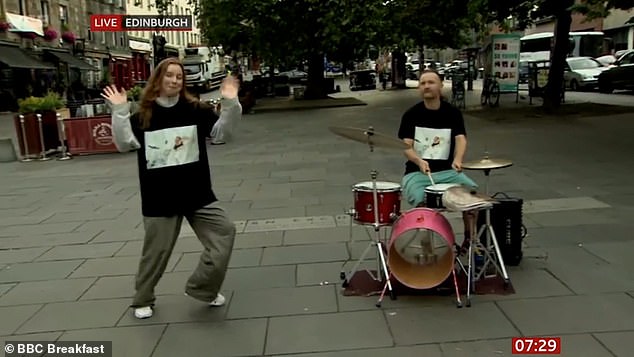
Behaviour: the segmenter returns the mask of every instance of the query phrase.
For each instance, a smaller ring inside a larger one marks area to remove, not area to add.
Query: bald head
[[[419,90],[421,93],[424,100],[433,100],[441,98],[442,82],[440,75],[436,71],[430,70],[426,70],[422,72],[419,81]]]

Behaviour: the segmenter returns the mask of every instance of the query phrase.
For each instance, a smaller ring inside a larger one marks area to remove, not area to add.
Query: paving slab
[[[111,257],[109,258],[101,258],[89,259],[70,275],[71,278],[87,277],[110,276],[136,274],[138,268],[140,257]],[[177,262],[173,255],[167,265],[166,271],[172,271]]]
[[[304,286],[323,285],[340,283],[340,273],[343,271],[348,272],[344,269],[344,261],[339,262],[320,263],[308,264],[297,264],[297,286]],[[368,263],[361,266],[364,267],[371,267]]]
[[[505,316],[492,302],[478,302],[472,298],[472,308],[457,309],[455,305],[451,305],[406,309],[389,309],[385,310],[387,320],[397,345],[407,345],[438,342],[448,342],[517,336],[519,333]],[[483,330],[482,326],[489,326]]]
[[[340,244],[329,244],[307,245],[296,246],[268,247],[264,248],[261,265],[276,265],[291,264],[341,261],[347,258],[345,244]]]
[[[619,292],[634,289],[634,272],[626,266],[613,265],[597,256],[578,246],[568,248],[562,247],[548,249],[548,262],[546,269],[556,278],[577,294],[589,294],[607,292]]]
[[[85,261],[82,260],[70,260],[66,261],[37,262],[29,263],[19,263],[11,265],[0,271],[0,283],[13,282],[36,281],[42,281],[54,279],[62,279],[67,277],[79,266]]]
[[[150,357],[154,349],[166,328],[166,325],[156,325],[154,326],[141,326],[108,328],[100,328],[84,330],[66,331],[59,337],[59,341],[112,341],[112,356],[131,357]]]
[[[227,316],[227,318],[232,319],[278,316],[327,313],[337,312],[337,304],[334,286],[315,286],[317,287],[285,288],[264,289],[258,290],[235,291]]]
[[[20,225],[15,225],[0,227],[0,237],[15,237],[35,235],[44,235],[56,233],[68,233],[72,232],[84,223],[82,222],[66,222],[62,223],[48,223]]]
[[[115,299],[111,300],[102,300],[70,302],[55,303],[47,304],[34,315],[24,324],[20,328],[16,333],[44,332],[64,330],[74,330],[105,327],[114,327],[121,317],[127,308],[129,301],[120,299]]]
[[[611,264],[624,266],[625,267],[634,268],[634,261],[631,254],[634,250],[634,239],[633,241],[621,242],[587,243],[583,245],[583,248],[592,254],[601,258]]]
[[[323,216],[332,215],[337,216],[341,215],[346,212],[354,206],[354,204],[327,204],[320,203],[312,205],[306,205],[306,212],[307,216]],[[336,220],[337,226],[342,225],[338,220]]]
[[[240,267],[250,267],[259,266],[262,256],[263,248],[253,248],[249,249],[234,249],[230,260],[229,267],[233,268]],[[184,253],[176,265],[173,270],[167,270],[176,272],[181,271],[193,271],[199,263],[201,253]]]
[[[126,275],[124,276],[110,276],[100,277],[95,281],[93,285],[89,287],[81,297],[81,300],[109,299],[124,298],[132,298],[134,294],[134,275]]]
[[[99,258],[112,257],[119,250],[123,247],[124,243],[122,242],[115,242],[111,243],[103,243],[83,244],[54,247],[36,259],[38,261],[66,260],[79,259]]]
[[[599,224],[595,225],[589,224],[580,224],[575,226],[552,226],[530,229],[528,233],[531,241],[543,248],[558,247],[568,247],[579,244],[598,243],[614,241],[628,241],[633,240],[631,236],[632,228],[622,224]]]
[[[18,284],[9,292],[0,298],[0,305],[4,306],[11,305],[21,305],[68,301],[75,301],[95,282],[96,278],[84,278],[82,279],[72,279],[54,280],[31,282],[22,282]]]
[[[556,297],[496,302],[523,335],[554,335],[597,332],[604,332],[628,330],[634,330],[634,300],[623,293],[617,294],[602,294],[575,296]]]
[[[210,307],[207,303],[194,299],[183,294],[162,296],[157,299],[154,309],[154,313],[151,319],[138,319],[133,316],[132,308],[128,310],[117,324],[117,326],[146,325],[169,323],[198,322],[214,322],[223,321],[226,316],[228,306],[231,302],[232,296],[231,292],[225,291],[221,292],[227,299],[227,305],[220,307]]]
[[[275,355],[273,356],[296,357],[383,357],[387,356],[410,357],[443,357],[439,345],[424,345],[420,346],[411,346],[403,347],[381,348],[353,350],[331,352],[326,352],[312,353]]]
[[[351,233],[349,227],[333,227],[331,228],[319,228],[308,230],[289,230],[284,233],[284,246],[307,244],[326,243],[342,242],[349,241],[352,233],[352,236],[363,234],[363,228],[354,226]]]
[[[51,248],[47,247],[33,247],[35,248],[13,249],[0,250],[0,262],[6,264],[10,264],[22,262],[31,262]],[[0,248],[2,245],[0,242]]]
[[[124,209],[120,209],[116,210],[115,209],[105,210],[95,211],[66,212],[62,213],[56,213],[44,220],[44,223],[76,222],[94,221],[107,220],[112,220],[116,219],[128,210]]]
[[[249,208],[256,209],[278,208],[287,207],[298,207],[319,204],[319,197],[303,197],[301,198],[279,199],[272,199],[253,201],[247,201],[251,203]],[[314,214],[308,213],[309,216]]]
[[[0,336],[6,335],[6,336],[14,334],[19,327],[21,326],[43,306],[41,305],[24,305],[20,306],[0,307],[0,316],[2,316],[2,324],[0,324]]]
[[[2,337],[0,335],[0,344],[4,345],[5,342],[10,341],[44,341],[55,342],[62,334],[61,330],[60,332],[43,333],[27,334],[6,336]]]
[[[609,210],[596,210],[592,209],[590,210],[562,211],[557,212],[539,213],[527,214],[527,217],[544,227],[563,226],[594,225],[603,224],[617,224],[620,222],[611,215]]]
[[[336,225],[333,216],[319,216],[313,217],[297,216],[295,217],[281,218],[248,220],[244,232],[247,233],[267,231],[288,230],[335,227]]]
[[[206,323],[193,323],[171,324],[167,327],[152,356],[157,357],[164,356],[169,357],[182,355],[185,348],[188,354],[193,356],[210,354],[229,357],[238,356],[259,356],[263,354],[267,327],[267,319],[249,319],[247,320],[234,320]],[[239,343],[236,343],[236,336],[239,336]],[[185,346],[183,345],[183,341],[187,341]]]
[[[37,235],[6,238],[1,238],[1,244],[4,249],[40,247],[45,247],[49,248],[56,245],[75,244],[80,244],[85,243],[91,240],[101,232],[97,231],[86,231],[84,232],[63,233],[57,234]]]
[[[0,296],[4,295],[7,292],[17,285],[17,283],[8,283],[6,284],[0,284]]]
[[[632,349],[631,342],[634,338],[634,331],[627,331],[625,332],[603,333],[595,333],[594,337],[602,343],[614,356],[621,357],[628,357],[632,355]]]
[[[90,241],[92,243],[97,243],[116,242],[127,241],[142,240],[144,236],[144,232],[141,226],[140,228],[128,229],[114,229],[112,228],[104,230],[99,230],[98,233],[93,236]]]
[[[284,231],[273,231],[271,232],[261,232],[249,233],[237,234],[234,244],[234,249],[248,248],[267,247],[281,246],[282,244]]]
[[[323,352],[380,347],[392,347],[394,343],[384,317],[381,311],[366,311],[364,312],[349,312],[345,313],[279,317],[270,318],[269,322],[265,354],[269,355],[312,352]]]
[[[116,219],[110,220],[96,220],[86,221],[77,227],[76,231],[112,231],[127,235],[137,228],[142,228],[142,221],[138,214],[135,211],[135,215],[125,214]]]
[[[529,214],[536,213],[553,212],[575,210],[608,208],[612,207],[608,204],[592,197],[587,197],[570,197],[535,200],[525,202],[522,208],[524,213]]]
[[[233,268],[228,270],[223,287],[224,289],[233,290],[247,290],[272,288],[293,287],[296,283],[296,265],[285,265],[283,266],[271,266],[244,268]]]
[[[12,210],[7,212],[2,212],[5,210],[0,210],[0,227],[4,226],[21,225],[37,224],[41,223],[53,215],[54,214],[37,215],[29,214],[32,209],[19,209],[16,211]],[[21,211],[23,215],[18,215]]]

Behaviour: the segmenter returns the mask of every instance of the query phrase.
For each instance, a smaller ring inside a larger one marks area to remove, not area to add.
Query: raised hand
[[[228,75],[223,81],[221,85],[220,92],[223,98],[230,99],[237,98],[240,84],[237,78],[233,77],[234,76]]]
[[[112,105],[123,104],[127,102],[127,94],[125,90],[119,91],[115,85],[111,85],[104,88],[103,93],[101,93],[101,96],[112,103]]]

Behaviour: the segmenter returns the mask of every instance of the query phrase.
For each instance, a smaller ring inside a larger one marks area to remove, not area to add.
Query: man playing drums
[[[438,73],[432,70],[426,70],[420,75],[419,88],[423,100],[406,111],[402,117],[398,135],[410,147],[403,152],[408,159],[402,183],[402,191],[409,204],[416,207],[425,206],[425,188],[435,184],[460,184],[475,189],[478,185],[462,171],[462,164],[467,144],[466,133],[463,117],[460,111],[441,98],[442,82]],[[464,249],[466,247],[475,218],[474,214],[466,211],[463,214],[465,233]]]

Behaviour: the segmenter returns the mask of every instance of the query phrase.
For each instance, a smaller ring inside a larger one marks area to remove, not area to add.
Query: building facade
[[[614,50],[617,51],[629,49],[634,49],[634,24],[626,24],[630,19],[634,17],[634,9],[630,9],[628,10],[612,10],[608,16],[603,21],[603,29],[606,35],[610,37],[614,45]]]
[[[201,36],[196,21],[193,21],[193,26],[192,31],[167,31],[163,32],[141,31],[130,31],[127,33],[130,40],[130,47],[133,52],[133,56],[140,67],[142,61],[141,56],[134,54],[143,51],[150,51],[150,55],[151,59],[147,61],[151,68],[156,57],[153,51],[153,46],[155,37],[161,37],[165,39],[165,56],[183,58],[186,47],[196,45],[201,43]],[[127,14],[134,15],[158,15],[154,0],[127,0]],[[187,0],[173,0],[167,11],[167,15],[186,15],[193,16],[192,10]]]
[[[126,33],[100,32],[93,33],[90,29],[90,14],[125,14],[126,0],[0,0],[0,44],[39,61],[39,65],[32,61],[28,61],[30,68],[25,68],[25,61],[3,60],[0,53],[0,68],[2,72],[0,79],[3,83],[12,82],[11,95],[15,98],[21,98],[32,95],[42,95],[49,90],[53,90],[70,100],[84,100],[92,98],[99,98],[99,92],[104,85],[111,83],[128,88],[131,84],[130,68],[131,54]]]

